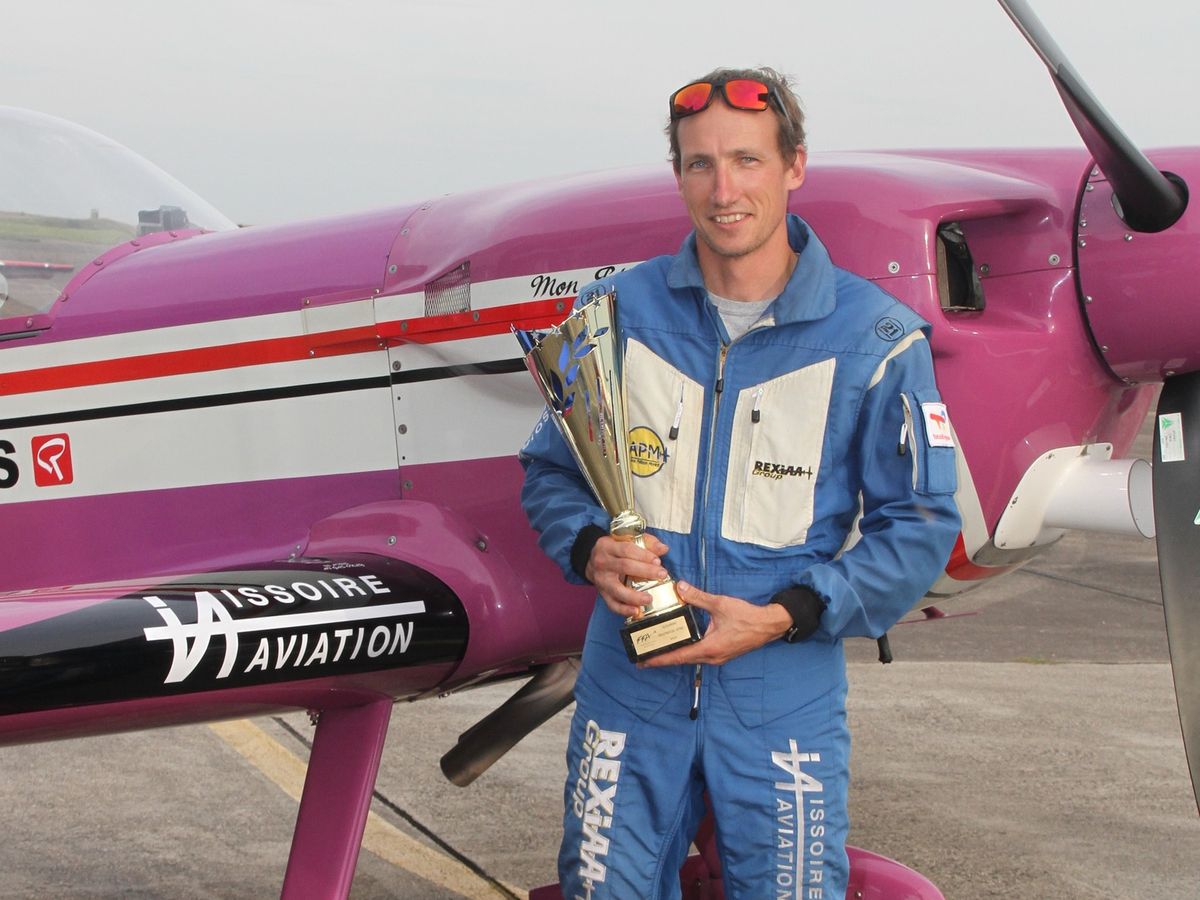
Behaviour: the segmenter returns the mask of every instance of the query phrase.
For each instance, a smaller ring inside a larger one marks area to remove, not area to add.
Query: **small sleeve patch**
[[[927,442],[930,447],[947,447],[951,448],[955,447],[945,403],[936,402],[924,402],[921,406],[924,419]]]
[[[875,333],[880,339],[891,342],[896,341],[905,334],[905,329],[902,323],[895,318],[888,316],[878,320],[875,325]]]

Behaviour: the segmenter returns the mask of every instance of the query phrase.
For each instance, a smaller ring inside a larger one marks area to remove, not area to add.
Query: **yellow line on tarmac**
[[[458,861],[412,838],[372,811],[368,815],[362,846],[390,863],[423,879],[471,900],[493,900],[500,895],[493,886]],[[301,797],[307,764],[248,719],[210,724],[209,728],[297,802]],[[516,895],[526,896],[522,890],[510,888]]]

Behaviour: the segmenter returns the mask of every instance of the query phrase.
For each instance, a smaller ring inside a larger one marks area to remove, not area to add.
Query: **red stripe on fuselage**
[[[974,564],[966,554],[964,536],[960,533],[945,569],[947,575],[957,580],[964,581],[975,581],[987,579],[1011,571],[1015,566],[984,567]]]
[[[384,323],[380,327],[381,336],[401,342],[432,343],[503,333],[513,326],[525,329],[547,328],[561,323],[571,311],[574,297],[566,297],[432,317],[427,317]]]
[[[377,350],[382,346],[409,343],[432,343],[504,333],[512,325],[522,328],[545,328],[560,322],[571,309],[571,297],[514,304],[478,311],[389,322],[343,330],[250,341],[208,347],[150,353],[142,355],[0,373],[0,396],[32,393],[295,361],[309,358],[352,354]]]
[[[308,336],[295,336],[184,350],[162,352],[143,355],[21,371],[0,375],[0,395],[11,395],[123,382],[264,364],[286,362],[308,357],[314,345]],[[348,352],[360,352],[361,348],[347,342]],[[322,353],[329,354],[337,349],[328,347]]]

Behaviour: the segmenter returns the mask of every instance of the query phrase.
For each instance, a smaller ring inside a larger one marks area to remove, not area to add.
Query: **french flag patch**
[[[945,403],[927,402],[921,404],[924,419],[927,442],[930,447],[955,447]]]

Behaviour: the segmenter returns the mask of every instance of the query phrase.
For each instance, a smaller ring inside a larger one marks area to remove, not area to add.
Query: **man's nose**
[[[718,206],[726,206],[730,204],[736,199],[737,191],[736,181],[730,167],[719,163],[714,168],[714,174],[712,190],[712,201]]]

